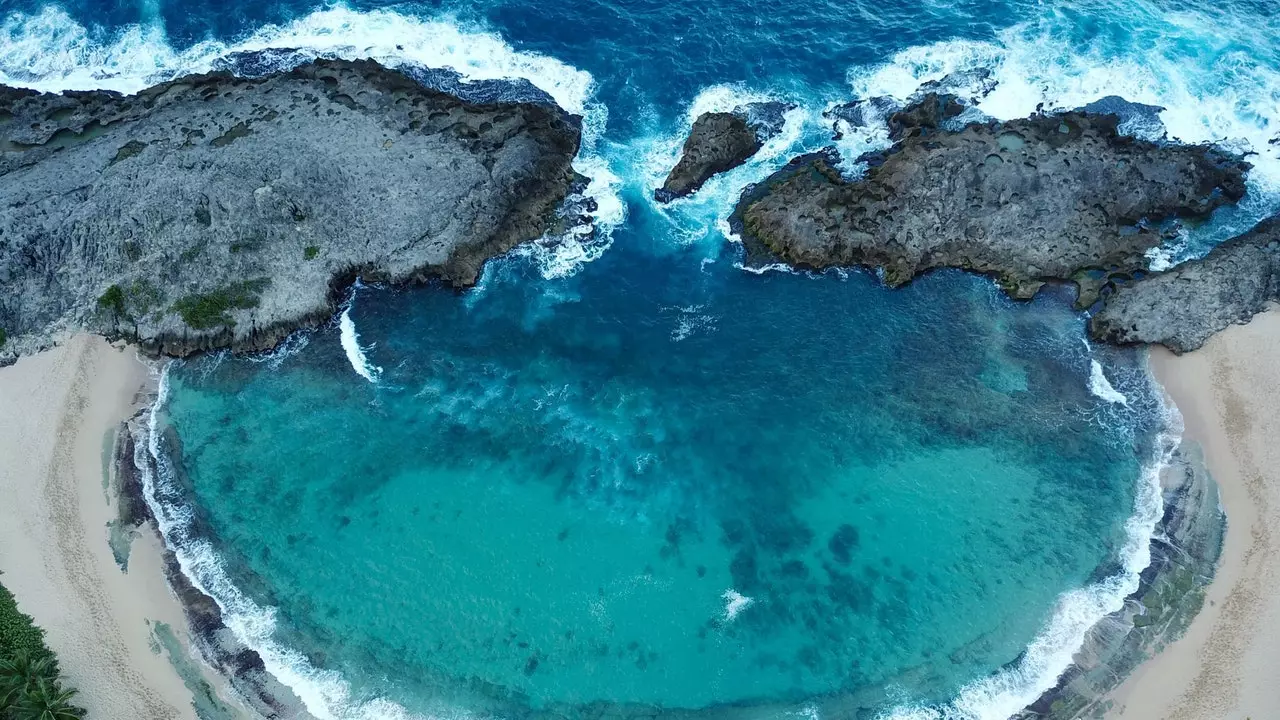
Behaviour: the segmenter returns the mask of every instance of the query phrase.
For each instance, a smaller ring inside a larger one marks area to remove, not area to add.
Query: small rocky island
[[[740,166],[762,148],[765,143],[781,131],[784,121],[784,114],[793,106],[778,102],[759,102],[740,106],[729,112],[710,112],[702,114],[695,120],[683,146],[680,159],[665,180],[663,186],[655,191],[655,199],[664,203],[695,193],[711,177]]]
[[[1047,281],[1082,279],[1086,271],[1130,271],[1146,267],[1145,253],[1163,242],[1162,221],[1179,218],[1204,219],[1218,207],[1241,199],[1248,163],[1211,147],[1152,143],[1120,134],[1117,115],[1076,111],[1003,122],[974,122],[955,129],[945,122],[964,110],[953,97],[929,93],[888,118],[897,142],[885,152],[860,159],[869,166],[863,177],[850,180],[841,175],[834,150],[803,156],[743,194],[732,219],[752,255],[775,256],[795,266],[810,268],[863,265],[881,268],[886,284],[896,287],[933,268],[954,267],[991,275],[1014,297],[1029,298]],[[1096,300],[1096,283],[1081,283],[1083,306]]]
[[[440,278],[459,287],[474,283],[484,261],[545,233],[578,178],[571,167],[580,142],[579,120],[544,102],[467,102],[370,61],[320,60],[283,73],[248,79],[221,72],[183,78],[128,96],[103,91],[48,94],[0,86],[0,331],[0,359],[48,347],[60,335],[83,328],[132,340],[150,351],[179,356],[213,348],[268,349],[293,330],[329,320],[347,283],[356,275],[393,282]]]

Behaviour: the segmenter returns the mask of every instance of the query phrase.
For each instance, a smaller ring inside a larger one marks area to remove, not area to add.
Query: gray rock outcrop
[[[729,112],[704,113],[696,119],[683,145],[680,159],[665,179],[663,186],[655,191],[655,199],[665,203],[694,193],[711,177],[742,165],[782,129],[784,113],[793,106],[778,102],[748,103]]]
[[[1162,344],[1178,354],[1198,349],[1214,334],[1234,323],[1246,322],[1273,302],[1280,301],[1280,215],[1263,222],[1247,233],[1222,243],[1202,258],[1186,262],[1167,271],[1148,275],[1117,288],[1106,300],[1105,306],[1090,319],[1089,330],[1094,339],[1115,344]]]
[[[834,150],[798,157],[785,168],[743,194],[732,219],[752,257],[772,256],[805,268],[858,265],[882,268],[885,283],[896,287],[933,268],[954,267],[991,275],[1014,297],[1029,298],[1048,280],[1070,280],[1091,269],[1144,269],[1146,251],[1162,242],[1161,222],[1174,218],[1205,218],[1215,209],[1243,197],[1248,163],[1211,147],[1158,144],[1120,135],[1117,116],[1069,112],[1010,121],[974,123],[955,130],[943,122],[957,113],[957,105],[946,97],[930,94],[893,115],[890,122],[899,141],[887,152],[862,158],[869,166],[865,176],[850,181],[839,174]],[[1082,306],[1096,299],[1082,286]]]
[[[356,275],[395,283],[439,278],[458,287],[474,283],[484,261],[543,234],[576,178],[571,166],[581,139],[577,119],[543,103],[472,103],[426,87],[372,61],[321,60],[257,79],[218,73],[176,79],[128,97],[105,91],[51,95],[0,86],[0,331],[2,355],[33,351],[49,345],[60,333],[85,328],[137,342],[151,351],[178,356],[213,348],[268,349],[292,330],[329,319],[344,287]]]

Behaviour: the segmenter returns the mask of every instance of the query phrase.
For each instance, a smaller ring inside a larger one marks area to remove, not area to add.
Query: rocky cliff
[[[576,177],[571,167],[581,136],[576,119],[545,103],[469,102],[425,86],[371,61],[321,60],[284,73],[249,79],[220,73],[182,78],[127,97],[105,91],[51,95],[0,86],[0,358],[45,347],[61,333],[83,328],[134,340],[151,351],[180,356],[211,348],[264,349],[297,328],[330,318],[343,286],[356,274],[396,283],[437,277],[460,287],[474,282],[484,261],[543,233]]]
[[[1280,215],[1263,222],[1247,233],[1221,244],[1203,258],[1184,263],[1166,272],[1151,274],[1118,287],[1106,300],[1105,306],[1091,318],[1089,328],[1094,339],[1121,344],[1155,343],[1164,345],[1177,353],[1192,351],[1200,347],[1214,334],[1232,324],[1245,322],[1274,302],[1280,301]]]
[[[849,181],[838,172],[834,150],[802,157],[743,194],[732,219],[752,255],[776,256],[793,265],[812,268],[855,265],[881,267],[885,283],[895,287],[932,268],[953,267],[993,275],[1013,297],[1030,298],[1046,280],[1073,280],[1090,270],[1127,271],[1146,267],[1145,253],[1163,240],[1162,222],[1174,218],[1206,218],[1215,208],[1242,198],[1247,163],[1208,146],[1184,146],[1142,141],[1117,132],[1118,116],[1079,111],[1000,122],[973,123],[957,129],[944,122],[958,114],[959,106],[949,97],[930,93],[888,118],[897,142],[887,152],[862,158],[869,166],[864,176]],[[1094,300],[1092,283],[1084,283],[1081,303],[1087,306]]]

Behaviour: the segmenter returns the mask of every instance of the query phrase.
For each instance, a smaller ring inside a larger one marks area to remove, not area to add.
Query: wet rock
[[[895,141],[915,135],[924,135],[944,128],[945,121],[959,116],[966,108],[956,96],[947,94],[927,93],[915,102],[892,114],[888,120],[890,138]]]
[[[1164,272],[1152,274],[1119,287],[1107,298],[1104,308],[1090,319],[1089,330],[1094,339],[1119,344],[1158,343],[1179,354],[1199,348],[1214,334],[1234,323],[1244,323],[1280,298],[1280,215],[1263,222],[1245,234],[1222,243],[1201,259],[1189,261]]]
[[[740,232],[751,259],[773,256],[795,266],[808,268],[859,265],[881,268],[886,284],[898,287],[931,268],[954,267],[992,275],[1014,297],[1029,298],[1048,280],[1070,280],[1087,269],[1145,268],[1145,252],[1161,242],[1161,220],[1206,217],[1216,208],[1243,197],[1246,162],[1213,148],[1152,143],[1120,135],[1117,116],[1072,112],[1001,122],[972,123],[956,130],[945,122],[957,114],[955,99],[932,94],[894,114],[891,123],[900,139],[888,152],[866,159],[871,166],[863,177],[849,181],[836,171],[838,156],[832,150],[796,158],[785,168],[743,194],[730,221]],[[1095,298],[1081,297],[1081,305],[1088,306]]]
[[[1116,115],[1119,119],[1118,131],[1123,134],[1151,138],[1164,137],[1165,128],[1159,114],[1164,111],[1165,107],[1132,102],[1118,96],[1107,96],[1079,108],[1081,112]]]
[[[932,93],[937,94],[947,94],[965,98],[970,102],[975,103],[988,95],[997,87],[998,83],[992,76],[991,70],[984,68],[952,72],[939,79],[923,83],[918,89],[916,95],[921,96]]]
[[[833,139],[840,140],[851,128],[861,128],[886,123],[888,118],[902,107],[900,102],[890,96],[877,96],[835,105],[823,112],[824,117],[832,121]]]
[[[665,203],[694,193],[712,176],[730,170],[743,164],[783,128],[785,113],[795,106],[778,102],[747,103],[729,112],[705,113],[697,118],[683,146],[681,157],[664,182],[663,186],[655,191],[655,199]]]
[[[486,94],[481,105],[430,88],[372,61],[319,60],[282,72],[249,79],[220,72],[183,78],[128,96],[102,91],[51,95],[0,86],[0,219],[0,326],[9,337],[0,354],[35,351],[79,327],[133,340],[151,351],[180,356],[212,348],[267,349],[299,327],[328,321],[346,284],[357,275],[395,283],[439,278],[458,287],[473,284],[484,261],[546,232],[577,178],[571,166],[581,138],[577,119],[541,102],[511,102]],[[257,55],[237,60],[265,70],[298,59],[281,50],[280,57]]]

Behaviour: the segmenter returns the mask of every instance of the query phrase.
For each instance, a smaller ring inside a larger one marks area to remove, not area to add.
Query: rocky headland
[[[1247,233],[1222,243],[1202,258],[1183,263],[1165,272],[1155,273],[1118,285],[1106,299],[1105,305],[1090,318],[1089,331],[1096,340],[1117,344],[1160,344],[1179,354],[1198,349],[1213,335],[1232,324],[1245,322],[1280,299],[1280,215],[1264,221]]]
[[[355,275],[396,283],[437,278],[459,287],[473,284],[484,261],[540,236],[558,220],[555,213],[579,179],[571,167],[580,142],[579,120],[546,102],[470,101],[435,90],[372,61],[319,60],[282,73],[243,78],[224,72],[181,78],[129,96],[103,91],[48,94],[0,86],[0,326],[0,361],[49,346],[60,336],[83,328],[135,342],[151,352],[180,356],[214,348],[267,349],[296,329],[328,321]]]
[[[694,122],[690,132],[683,145],[680,159],[667,176],[662,187],[655,190],[655,199],[665,203],[694,193],[711,177],[742,165],[782,129],[784,113],[793,106],[778,102],[759,102],[740,106],[729,112],[711,112],[700,115]]]
[[[888,151],[860,158],[869,168],[857,180],[842,177],[834,150],[800,157],[743,194],[732,219],[752,256],[776,258],[803,268],[860,265],[882,269],[885,283],[896,287],[931,269],[951,267],[992,275],[1015,298],[1029,298],[1047,281],[1081,281],[1081,306],[1092,305],[1101,284],[1086,277],[1090,273],[1128,273],[1146,268],[1145,253],[1167,238],[1167,220],[1207,218],[1215,209],[1243,197],[1248,163],[1212,147],[1149,142],[1120,134],[1118,115],[1075,111],[1002,122],[975,122],[956,129],[946,122],[964,110],[952,96],[929,93],[891,115],[887,121],[896,142]]]

